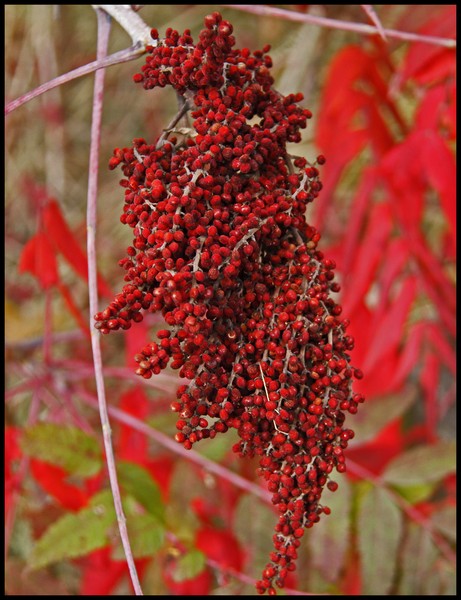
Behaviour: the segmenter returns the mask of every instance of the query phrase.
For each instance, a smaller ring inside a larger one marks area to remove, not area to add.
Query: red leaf
[[[125,560],[117,561],[111,559],[110,555],[111,549],[108,547],[98,550],[97,549],[79,562],[83,564],[82,571],[82,577],[80,591],[80,595],[89,595],[93,596],[106,595],[111,595],[123,576],[128,573],[127,565]]]
[[[404,438],[402,432],[401,417],[386,426],[382,430],[373,441],[361,445],[356,447],[352,446],[345,451],[346,461],[352,461],[372,472],[373,474],[378,475],[383,471],[388,463],[395,457],[402,452],[404,445]],[[355,480],[356,476],[354,471],[352,463],[347,472],[350,479]]]
[[[43,219],[44,227],[50,239],[56,247],[63,255],[79,276],[86,280],[88,279],[88,269],[86,256],[64,218],[57,202],[51,199],[44,208],[43,213]],[[98,287],[101,294],[108,296],[112,295],[110,288],[100,276],[98,276]]]
[[[222,567],[228,567],[240,571],[243,565],[243,553],[237,540],[231,531],[221,530],[209,526],[205,526],[197,531],[196,538],[196,547],[200,550],[205,553],[207,557],[217,562]]]
[[[88,337],[90,337],[90,331],[89,326],[87,322],[82,313],[75,303],[72,296],[71,292],[67,286],[63,283],[59,282],[58,284],[58,288],[70,312],[75,318],[83,333]]]
[[[451,49],[421,42],[416,42],[410,45],[401,73],[401,81],[404,82],[411,77],[421,83],[432,83],[437,80],[454,74],[456,59],[455,49]],[[418,30],[420,34],[456,39],[456,5],[446,5],[442,8],[434,7],[436,11],[431,11],[427,23]]]
[[[125,460],[131,460],[143,464],[143,461],[148,458],[148,443],[145,435],[124,424],[121,424],[118,445],[118,455]],[[120,409],[144,422],[149,413],[149,402],[145,393],[141,387],[138,386],[127,391],[121,396]]]
[[[444,83],[427,90],[421,102],[415,117],[415,129],[443,132],[446,135],[448,131],[449,139],[456,140],[456,111],[452,111],[456,101],[456,88],[455,83],[448,85]]]
[[[356,305],[366,294],[372,281],[378,265],[382,259],[385,251],[392,226],[392,222],[388,205],[380,203],[373,206],[366,232],[360,243],[360,247],[353,266],[348,276],[349,285],[344,286],[343,306],[345,314],[352,315],[354,309]]]
[[[64,469],[37,459],[32,459],[30,465],[32,474],[36,481],[42,486],[45,491],[59,502],[64,507],[68,509],[77,511],[87,505],[89,498],[85,492],[78,487],[66,482],[68,474]]]
[[[365,362],[362,367],[365,372],[372,372],[376,364],[381,360],[389,353],[395,353],[402,338],[402,334],[408,315],[410,309],[416,295],[417,283],[416,277],[410,275],[403,284],[399,295],[384,316],[374,323],[372,336],[375,341],[368,349]]]
[[[443,139],[436,132],[425,132],[424,139],[420,146],[421,150],[422,163],[426,176],[432,187],[438,191],[442,208],[452,233],[452,237],[453,241],[450,255],[454,258],[456,249],[455,245],[456,235],[456,167],[454,155]]]
[[[423,343],[423,339],[427,323],[422,322],[414,325],[409,331],[398,360],[398,365],[393,373],[392,380],[393,387],[397,389],[403,384],[407,376],[414,370],[418,363],[421,353]]]
[[[440,327],[432,323],[427,326],[428,337],[439,359],[442,359],[443,363],[451,370],[455,376],[457,372],[456,363],[456,356],[455,349],[449,344],[440,328]]]
[[[18,268],[20,273],[29,272],[36,277],[43,289],[46,289],[57,284],[59,280],[59,276],[56,259],[55,252],[46,235],[42,232],[38,232],[27,242],[22,251]]]
[[[341,255],[339,265],[342,272],[349,272],[360,243],[360,234],[366,215],[367,210],[371,204],[372,193],[377,183],[376,176],[376,171],[373,167],[372,169],[365,169],[362,176],[358,190],[357,190],[351,207],[349,219],[344,241],[341,245],[340,251]]]

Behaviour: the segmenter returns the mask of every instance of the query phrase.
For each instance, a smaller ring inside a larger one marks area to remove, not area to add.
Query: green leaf
[[[145,558],[149,558],[155,555],[163,545],[165,537],[165,530],[159,523],[158,519],[150,514],[137,514],[127,516],[127,528],[132,552],[135,559]],[[121,543],[117,545],[112,553],[112,558],[116,560],[121,560],[125,558],[125,554]]]
[[[407,533],[403,544],[402,553],[400,561],[401,573],[398,590],[398,595],[428,595],[428,581],[427,574],[436,569],[434,563],[438,553],[432,541],[431,535],[428,531],[413,523],[409,523]]]
[[[423,501],[430,497],[433,493],[437,483],[431,482],[425,484],[406,486],[394,486],[396,491],[406,500],[411,504],[415,504]]]
[[[21,441],[22,449],[28,456],[42,460],[64,469],[69,473],[77,476],[88,477],[95,475],[100,471],[102,464],[101,450],[98,441],[94,438],[76,427],[59,425],[54,423],[39,423],[25,429]]]
[[[327,489],[322,493],[322,505],[328,506],[331,510],[331,516],[322,515],[321,519],[314,527],[305,533],[311,552],[311,562],[310,566],[320,573],[327,582],[335,582],[343,565],[347,549],[350,545],[350,538],[352,494],[349,481],[345,477],[340,480],[338,491],[332,492]]]
[[[402,530],[402,515],[389,493],[382,489],[372,487],[368,492],[363,494],[358,508],[357,523],[358,544],[360,556],[363,586],[362,595],[388,595],[394,580],[398,547],[401,542]]]
[[[161,522],[165,521],[165,508],[161,496],[160,490],[157,484],[152,478],[148,470],[141,466],[132,462],[120,460],[117,464],[117,472],[120,484],[126,493],[130,494],[153,516]]]
[[[237,430],[231,430],[227,432],[225,436],[219,435],[212,439],[207,439],[201,440],[200,444],[197,444],[197,452],[203,456],[215,462],[221,462],[230,451],[233,445],[239,440]]]
[[[400,455],[390,462],[383,474],[382,479],[389,484],[401,486],[411,485],[418,485],[438,481],[456,469],[456,446],[454,442],[446,441],[442,441],[435,444],[416,447]]]
[[[254,497],[248,494],[244,494],[240,499],[234,514],[234,532],[243,548],[245,548],[248,558],[246,562],[248,573],[253,577],[259,579],[262,571],[269,561],[269,555],[272,550],[272,539],[277,521],[277,514],[267,505],[260,501],[256,501]]]
[[[83,509],[77,513],[65,515],[51,525],[37,542],[29,558],[29,566],[34,569],[38,569],[61,560],[83,556],[96,549],[103,547],[109,543],[108,532],[109,528],[116,522],[115,512],[111,493],[107,490],[99,494],[93,498],[89,507]]]
[[[350,442],[350,447],[358,446],[366,443],[374,439],[379,432],[387,425],[405,413],[414,402],[417,396],[417,391],[416,387],[410,387],[401,393],[382,396],[375,399],[371,402],[365,403],[354,417],[354,429],[355,435],[354,440]]]
[[[179,557],[172,572],[172,577],[174,581],[179,582],[196,577],[198,575],[202,572],[206,564],[206,557],[199,549],[192,549],[180,557]]]

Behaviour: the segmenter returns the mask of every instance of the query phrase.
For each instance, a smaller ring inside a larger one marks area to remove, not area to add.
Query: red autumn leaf
[[[401,72],[401,81],[404,82],[411,78],[416,80],[420,83],[432,83],[439,79],[452,75],[454,71],[456,58],[455,49],[450,49],[436,45],[422,42],[415,42],[409,48]],[[419,28],[419,33],[426,35],[456,39],[456,5],[446,5],[442,8],[431,12],[430,16],[425,24]]]
[[[404,230],[408,233],[418,230],[423,217],[424,203],[424,196],[426,189],[426,184],[422,170],[419,133],[408,136],[402,143],[393,148],[381,161],[379,167],[384,182],[390,194],[389,204]],[[401,165],[405,165],[404,170]]]
[[[139,349],[147,345],[149,341],[149,328],[144,320],[136,324],[136,327],[132,327],[124,332],[125,346],[125,363],[128,368],[137,368],[138,364],[134,359],[134,357],[138,352]]]
[[[372,372],[376,364],[381,360],[389,353],[395,353],[402,338],[402,334],[408,315],[416,294],[417,286],[417,279],[413,276],[409,276],[403,284],[400,293],[384,316],[375,322],[372,333],[373,337],[376,341],[368,350],[363,367],[364,371]]]
[[[63,282],[58,282],[58,289],[62,296],[70,312],[74,317],[79,326],[84,334],[88,337],[90,336],[90,331],[88,323],[75,303],[71,292],[67,286]]]
[[[222,567],[226,567],[231,568],[237,571],[241,571],[243,564],[243,553],[237,540],[231,531],[225,530],[221,530],[208,526],[204,526],[197,531],[196,538],[196,547],[200,550],[210,559],[214,560]]]
[[[358,249],[360,242],[360,235],[372,198],[372,193],[377,183],[376,169],[372,168],[364,171],[359,185],[354,197],[350,212],[350,216],[344,239],[339,248],[338,264],[342,272],[350,272],[351,266]]]
[[[427,323],[423,322],[414,324],[407,334],[406,340],[399,357],[397,366],[392,376],[391,380],[394,388],[399,389],[406,379],[418,364],[419,358],[420,358],[424,335],[427,328]]]
[[[82,577],[79,595],[89,595],[93,596],[104,595],[111,595],[119,582],[128,572],[127,564],[125,560],[113,560],[111,557],[111,549],[107,547],[92,552],[87,556],[79,561],[82,566]]]
[[[63,507],[73,511],[77,511],[88,504],[89,496],[81,489],[75,485],[69,484],[66,480],[68,474],[64,469],[37,459],[32,459],[30,465],[32,474],[34,478],[48,494],[58,501]]]
[[[367,230],[360,244],[360,247],[350,273],[348,275],[350,285],[344,286],[343,305],[343,309],[346,314],[351,315],[357,303],[366,294],[373,279],[377,268],[384,254],[392,226],[392,222],[389,207],[385,204],[380,203],[373,206],[369,219]]]
[[[59,277],[55,251],[48,238],[43,232],[38,232],[27,242],[22,251],[18,268],[20,273],[29,272],[35,276],[43,289],[47,289],[57,284],[59,280]]]
[[[404,435],[402,430],[401,417],[386,426],[383,429],[371,442],[354,447],[353,445],[345,451],[346,459],[365,468],[374,474],[379,475],[385,468],[388,463],[402,452],[404,448]],[[348,478],[353,480],[362,479],[355,475],[353,465],[347,470]]]
[[[142,464],[148,457],[148,443],[145,434],[139,432],[125,424],[121,424],[117,447],[120,458],[133,461]],[[120,409],[129,414],[143,421],[146,419],[149,413],[149,402],[144,391],[139,385],[122,394],[120,402]]]
[[[455,348],[450,345],[446,339],[443,330],[435,324],[431,323],[426,328],[429,339],[435,351],[440,359],[442,359],[444,365],[448,367],[452,372],[455,375],[457,371],[456,368],[456,357]]]
[[[438,133],[428,131],[424,133],[423,143],[421,143],[421,160],[427,179],[432,186],[439,194],[441,206],[444,212],[449,227],[452,233],[453,244],[451,250],[451,256],[455,257],[456,223],[456,169],[455,158],[453,153]]]
[[[88,269],[86,256],[64,218],[57,202],[51,199],[44,208],[43,213],[43,219],[44,227],[50,239],[55,246],[63,255],[79,276],[86,280],[88,279]],[[109,297],[112,293],[108,285],[101,276],[98,276],[98,285],[100,293]]]

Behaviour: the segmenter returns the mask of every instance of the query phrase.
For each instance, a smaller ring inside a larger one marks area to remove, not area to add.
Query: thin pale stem
[[[110,66],[123,63],[137,58],[145,52],[145,48],[141,45],[137,45],[117,52],[102,59],[98,59],[92,62],[77,68],[53,79],[39,86],[6,104],[5,109],[5,115],[7,115],[24,104],[46,92],[68,82],[80,77],[94,72],[100,69],[104,69]]]
[[[352,31],[367,35],[380,35],[384,34],[387,38],[393,38],[408,41],[420,42],[452,48],[456,48],[456,40],[451,38],[445,38],[429,36],[389,29],[382,29],[381,31],[376,27],[367,24],[355,23],[307,14],[265,5],[220,5],[224,7],[240,10],[262,16],[274,17],[336,29],[347,31]]]
[[[92,316],[97,312],[98,304],[97,273],[96,262],[96,209],[98,166],[105,70],[101,70],[96,73],[95,77],[89,169],[87,223],[88,278],[89,283],[90,325],[94,366],[100,416],[107,464],[110,482],[121,539],[126,557],[131,579],[136,595],[143,595],[136,569],[127,532],[126,521],[122,505],[111,438],[111,431],[106,400],[103,374],[99,332],[93,327]],[[98,43],[97,56],[101,61],[106,55],[110,29],[110,18],[99,9],[97,11],[98,25]]]

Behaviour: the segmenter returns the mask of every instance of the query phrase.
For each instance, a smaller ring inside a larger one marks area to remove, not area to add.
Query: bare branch
[[[109,476],[119,530],[129,569],[131,579],[136,595],[143,595],[136,569],[127,532],[126,521],[122,505],[111,438],[111,430],[107,408],[105,393],[99,333],[93,326],[92,315],[97,312],[98,304],[97,275],[95,239],[96,227],[96,207],[99,151],[105,71],[97,71],[95,78],[92,120],[88,191],[87,224],[88,276],[89,286],[90,324],[95,377],[104,445]],[[106,53],[110,29],[110,20],[101,10],[97,10],[98,24],[98,47],[97,54],[98,58],[103,58]]]
[[[378,28],[367,24],[355,23],[311,15],[265,5],[221,5],[221,6],[251,13],[261,16],[266,16],[279,18],[337,29],[371,35],[381,34]],[[456,40],[451,38],[443,38],[439,37],[422,35],[409,32],[404,32],[391,29],[383,29],[382,31],[387,37],[410,41],[421,42],[443,46],[449,48],[456,48]]]

